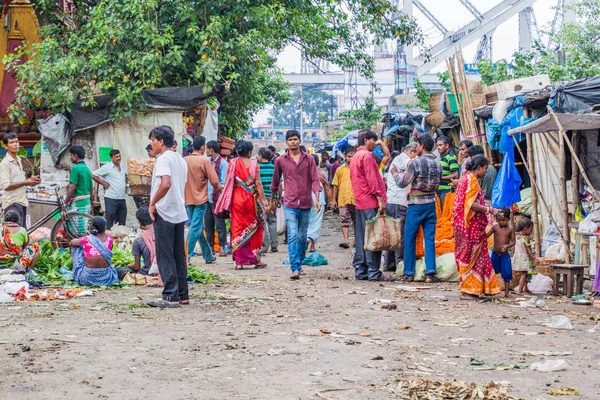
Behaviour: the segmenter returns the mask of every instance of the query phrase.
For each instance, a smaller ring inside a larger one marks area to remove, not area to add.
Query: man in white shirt
[[[387,197],[388,203],[386,206],[386,214],[394,218],[402,218],[401,229],[402,238],[404,236],[404,232],[406,213],[408,205],[408,194],[410,190],[410,185],[405,188],[401,188],[397,185],[395,180],[388,173],[387,184]],[[395,157],[390,166],[390,170],[395,167],[399,174],[403,174],[411,160],[417,155],[416,150],[416,143],[414,142],[405,146],[402,153]],[[386,252],[386,258],[385,271],[395,271],[397,265],[403,258],[404,247],[402,239],[400,248],[393,252],[390,251]]]
[[[40,183],[40,176],[33,176],[27,180],[21,158],[17,155],[20,146],[18,137],[15,133],[9,132],[4,135],[3,142],[7,151],[6,155],[0,164],[0,189],[4,189],[4,193],[1,198],[1,205],[5,213],[12,209],[17,211],[20,216],[20,225],[26,228],[26,218],[28,202],[27,195],[27,186],[34,186]]]
[[[171,308],[178,307],[182,304],[189,304],[189,298],[187,280],[187,261],[185,255],[184,225],[188,218],[186,213],[184,193],[187,177],[188,167],[181,155],[173,151],[174,133],[170,126],[158,126],[152,130],[149,137],[154,151],[161,156],[157,158],[153,171],[150,206],[149,211],[154,223],[156,242],[156,255],[159,272],[164,284],[162,300],[148,303],[150,307]]]
[[[127,171],[121,165],[121,154],[119,150],[113,148],[110,152],[111,163],[107,163],[100,168],[93,172],[92,179],[97,183],[103,186],[105,191],[104,197],[105,207],[105,215],[107,222],[107,229],[111,229],[114,223],[124,226],[126,222],[127,210],[125,197],[126,193]]]

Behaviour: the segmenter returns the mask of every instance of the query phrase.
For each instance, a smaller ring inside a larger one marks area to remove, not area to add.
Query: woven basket
[[[539,264],[535,266],[535,271],[539,274],[553,278],[553,271],[552,264],[558,264],[564,261],[558,258],[546,257],[538,257]]]
[[[444,113],[440,111],[437,111],[432,113],[425,117],[426,122],[433,126],[436,129],[440,127],[445,119],[445,117]]]
[[[482,106],[487,104],[486,96],[482,94],[473,94],[471,97],[472,106],[474,109]]]
[[[440,107],[441,103],[441,99],[443,94],[442,92],[435,92],[430,95],[429,106],[432,113],[439,111],[441,111]]]

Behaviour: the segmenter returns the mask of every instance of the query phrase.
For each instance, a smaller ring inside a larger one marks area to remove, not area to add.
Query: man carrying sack
[[[364,280],[377,281],[384,280],[380,267],[382,251],[368,251],[364,249],[365,232],[367,220],[374,218],[377,214],[385,212],[385,205],[387,201],[385,185],[377,164],[371,152],[375,149],[378,139],[377,134],[369,129],[364,129],[358,132],[358,148],[352,160],[350,167],[350,174],[352,186],[354,190],[356,207],[356,251],[353,261],[356,280]]]

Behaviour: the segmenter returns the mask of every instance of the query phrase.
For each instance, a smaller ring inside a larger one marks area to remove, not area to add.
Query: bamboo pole
[[[572,191],[573,197],[574,209],[576,209],[579,203],[579,172],[577,164],[573,156],[571,162],[572,171],[572,175],[571,179],[572,185]],[[579,138],[580,134],[579,131],[573,131],[572,139],[574,150],[577,154],[579,151]]]
[[[558,118],[551,108],[550,106],[546,106],[550,115],[552,115],[559,129],[559,133],[563,139],[561,143],[565,142],[569,148],[572,156],[576,163],[579,168],[579,170],[587,185],[591,191],[597,201],[600,201],[600,195],[596,191],[593,186],[588,176],[583,167],[583,166],[568,137]]]
[[[532,216],[534,227],[534,235],[536,256],[541,257],[541,233],[539,221],[538,204],[538,199],[536,185],[532,184]],[[533,138],[531,133],[526,133],[527,154],[527,162],[533,178],[530,179],[535,179],[535,161],[533,147]],[[525,107],[523,109],[524,117],[529,118],[530,116],[530,109]]]
[[[491,150],[487,141],[487,138],[485,134],[486,133],[485,122],[483,118],[479,118],[478,120],[479,124],[479,130],[478,134],[482,134],[482,146],[484,149],[485,156],[491,161],[489,162],[493,162]]]
[[[568,225],[568,202],[566,186],[566,161],[565,142],[561,135],[559,138],[559,160],[560,166],[559,179],[560,185],[559,189],[561,202],[561,224],[566,236],[565,247],[570,249],[570,229]],[[570,256],[566,256],[565,263],[571,263]]]
[[[542,193],[537,186],[537,184],[527,164],[528,163],[523,163],[532,183],[532,186],[536,186],[534,190],[538,191],[540,199],[553,224],[558,228],[558,225]],[[518,150],[522,158],[524,159],[524,155],[514,135],[512,136],[515,146]],[[567,244],[565,237],[562,231],[558,229],[563,244]],[[570,250],[570,247],[566,246],[566,256],[571,257],[573,256]]]

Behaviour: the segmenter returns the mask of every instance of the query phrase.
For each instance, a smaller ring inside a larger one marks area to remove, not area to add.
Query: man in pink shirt
[[[371,152],[375,149],[378,139],[378,135],[369,129],[362,129],[358,135],[358,148],[350,165],[350,175],[355,197],[356,209],[356,251],[353,261],[356,280],[363,280],[378,281],[384,279],[380,268],[382,252],[372,252],[364,250],[364,240],[366,221],[376,216],[378,212],[385,213],[386,195],[386,188],[378,166]]]

